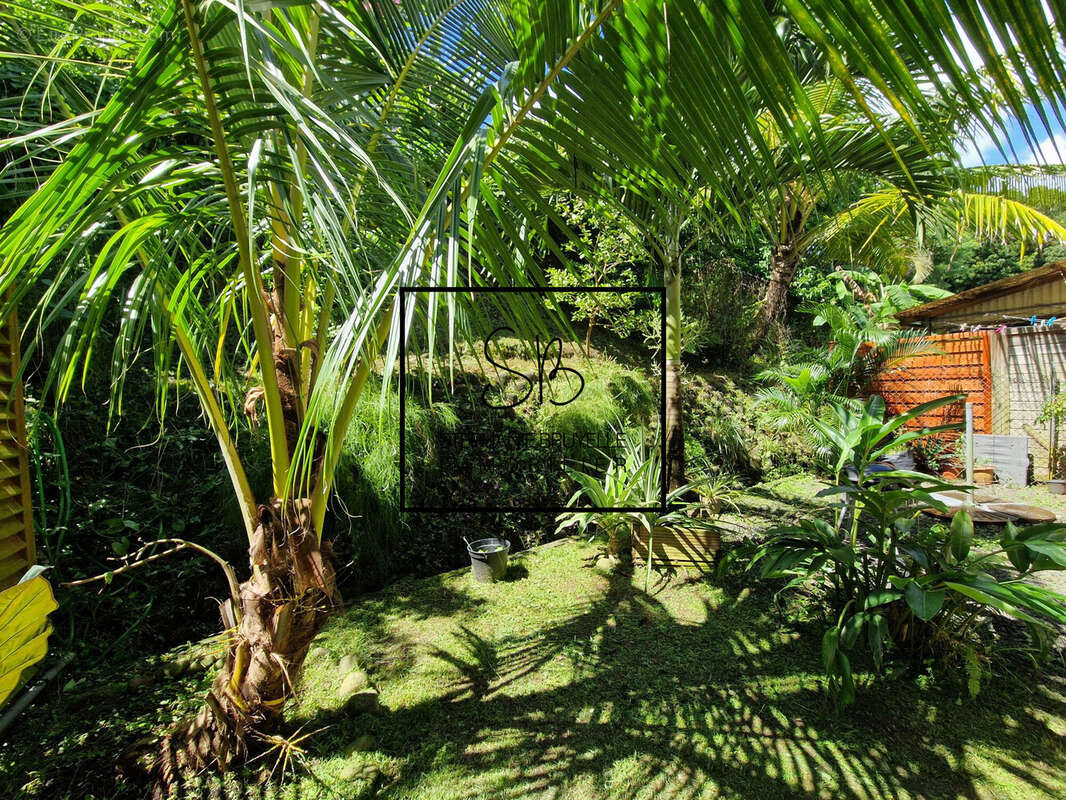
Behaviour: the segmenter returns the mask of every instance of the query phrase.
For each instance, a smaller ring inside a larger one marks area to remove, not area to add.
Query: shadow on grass
[[[273,779],[261,786],[253,769],[220,779],[192,780],[182,796],[253,800],[277,797],[521,800],[536,797],[599,800],[725,798],[848,798],[1062,796],[1066,766],[1060,731],[1066,710],[1061,679],[1053,675],[1040,685],[1001,681],[976,700],[958,703],[952,691],[887,680],[861,688],[857,704],[835,716],[819,690],[820,656],[815,631],[798,629],[773,611],[765,592],[727,585],[722,593],[673,583],[647,595],[628,576],[609,574],[603,586],[545,624],[510,625],[452,576],[403,586],[362,600],[333,638],[350,642],[355,629],[376,642],[365,652],[383,686],[394,682],[417,688],[380,715],[345,716],[323,711],[293,721],[304,733],[326,728],[308,741],[305,766],[283,786]],[[422,641],[410,641],[412,627],[389,623],[420,619],[429,630]],[[369,732],[375,739],[371,752],[351,752],[354,739]],[[404,665],[374,660],[397,649],[408,649]],[[540,576],[541,563],[530,563],[529,586]],[[555,568],[582,570],[578,556]],[[426,674],[409,675],[416,659]],[[523,613],[512,603],[505,615]]]
[[[506,574],[503,579],[504,582],[516,582],[526,579],[529,575],[529,570],[523,563],[509,563]]]
[[[737,592],[715,607],[705,601],[705,623],[681,624],[653,597],[633,587],[627,577],[613,576],[605,596],[585,604],[561,624],[528,636],[496,638],[460,625],[452,649],[435,648],[430,655],[453,667],[454,679],[431,698],[358,723],[375,734],[379,751],[404,760],[403,766],[373,787],[346,796],[461,798],[504,800],[545,796],[618,799],[719,797],[808,798],[988,797],[988,786],[977,788],[978,769],[966,755],[979,747],[982,777],[1012,781],[1054,797],[1061,790],[1066,760],[1057,732],[1045,720],[1066,713],[1062,697],[1048,691],[999,688],[993,703],[983,700],[956,705],[949,693],[925,693],[900,681],[866,689],[844,717],[836,718],[818,689],[818,654],[809,637],[800,637],[760,610],[760,600]],[[317,755],[329,758],[336,745],[321,741]]]

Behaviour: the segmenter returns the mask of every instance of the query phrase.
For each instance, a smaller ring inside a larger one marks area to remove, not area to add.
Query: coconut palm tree
[[[396,309],[397,286],[538,284],[542,279],[524,238],[545,228],[544,188],[573,184],[571,152],[616,178],[614,186],[651,217],[667,283],[671,371],[680,359],[680,230],[687,209],[711,199],[739,219],[745,193],[771,183],[778,169],[758,118],[768,108],[796,151],[817,144],[824,131],[795,87],[800,84],[769,11],[730,2],[419,0],[259,4],[181,0],[165,8],[111,97],[83,118],[32,132],[38,140],[69,143],[69,153],[0,230],[1,292],[12,292],[11,306],[35,292],[28,330],[63,328],[46,387],[61,400],[90,365],[109,313],[119,320],[110,359],[116,412],[131,363],[149,352],[163,398],[176,368],[188,378],[220,447],[241,512],[249,553],[247,580],[222,563],[232,593],[222,612],[231,636],[227,659],[199,715],[170,736],[161,765],[163,777],[182,765],[229,765],[281,720],[311,640],[340,602],[322,530],[342,440],[372,370],[388,373],[398,357],[398,335],[418,314],[453,338],[476,308],[460,292]],[[1013,87],[1016,111],[1038,96],[1066,97],[1066,71],[1056,41],[990,3],[977,18],[962,0],[926,0],[922,15],[902,15],[886,1],[788,0],[786,10],[834,64],[850,58],[908,120],[929,105],[914,74],[897,69],[895,47],[910,48],[930,79],[957,89],[960,103],[981,110],[983,97],[957,62],[958,36],[931,35],[928,19],[960,19],[987,65],[1009,63],[989,43],[989,30],[1009,30],[1040,85]],[[241,413],[265,425],[271,452],[270,496],[254,496],[234,434]],[[501,312],[532,327],[542,311],[517,294],[501,296]]]
[[[807,157],[825,162],[815,178],[791,180],[783,187],[769,186],[752,200],[751,213],[771,243],[769,282],[752,327],[752,341],[757,345],[785,309],[788,291],[804,256],[815,247],[850,264],[860,264],[904,276],[913,264],[914,243],[920,243],[926,231],[947,229],[956,237],[966,233],[985,238],[1017,238],[1021,247],[1053,239],[1066,242],[1066,227],[1024,203],[1012,189],[1006,174],[1032,172],[1031,168],[998,168],[999,182],[989,178],[987,168],[963,169],[952,164],[952,140],[930,148],[937,131],[923,132],[885,114],[879,129],[869,124],[869,117],[841,80],[834,78],[803,87],[805,94],[816,108],[827,131],[826,145]],[[827,201],[860,194],[852,204],[811,224],[818,211]],[[786,162],[792,155],[782,146],[779,157]],[[765,123],[771,130],[775,124],[768,114]],[[782,139],[772,132],[768,139],[775,143]]]
[[[184,0],[164,13],[111,98],[85,119],[64,120],[5,143],[9,152],[49,137],[77,137],[59,167],[9,219],[0,238],[4,288],[18,301],[37,285],[38,300],[28,316],[31,331],[50,328],[60,310],[69,311],[45,386],[61,402],[90,364],[108,314],[119,319],[111,357],[113,410],[120,413],[122,387],[139,352],[151,352],[163,407],[172,369],[184,371],[217,438],[241,512],[248,543],[250,578],[238,583],[234,569],[223,564],[231,592],[222,615],[231,635],[230,653],[201,713],[171,737],[164,766],[228,764],[246,754],[252,733],[276,726],[313,636],[341,602],[321,534],[343,435],[371,371],[382,357],[387,372],[396,358],[396,330],[418,313],[434,315],[437,304],[396,314],[395,289],[400,285],[459,283],[459,240],[517,224],[509,209],[499,208],[480,179],[505,143],[508,125],[543,93],[550,78],[599,24],[595,14],[554,21],[549,44],[541,20],[480,0],[371,5],[299,5],[256,11]],[[241,413],[265,425],[271,453],[271,492],[267,498],[255,497],[234,435]],[[465,264],[468,279],[487,284],[543,283],[533,263],[484,245]],[[513,64],[524,65],[532,84],[513,74]],[[472,210],[480,198],[486,206],[477,225]],[[454,320],[458,298],[442,300]]]

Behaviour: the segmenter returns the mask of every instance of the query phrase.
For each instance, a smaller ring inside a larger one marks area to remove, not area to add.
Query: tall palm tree
[[[537,9],[473,0],[282,7],[261,11],[181,0],[148,36],[118,91],[78,129],[76,143],[50,177],[10,218],[0,236],[4,288],[21,300],[35,285],[48,281],[28,319],[36,330],[49,328],[62,308],[71,312],[45,385],[61,401],[88,367],[109,308],[117,308],[119,322],[112,358],[112,409],[120,409],[122,386],[139,351],[151,351],[161,393],[166,393],[175,349],[219,444],[243,518],[251,576],[241,583],[227,565],[231,594],[222,614],[232,635],[228,658],[201,713],[171,738],[168,754],[180,765],[227,764],[247,753],[251,732],[276,726],[312,639],[341,602],[322,537],[325,513],[345,433],[372,368],[384,357],[386,372],[396,358],[396,331],[416,313],[435,315],[438,306],[408,308],[407,320],[394,313],[397,285],[458,284],[460,241],[518,225],[508,208],[500,208],[480,179],[506,142],[508,125],[544,92],[548,82],[599,24],[595,13],[541,22]],[[255,497],[233,433],[240,413],[265,422],[271,453],[271,493]],[[534,263],[484,245],[464,277],[486,284],[541,283]],[[70,119],[7,143],[9,148],[73,129]],[[454,319],[460,296],[447,296],[448,312]],[[479,197],[485,202],[477,223],[470,210]],[[524,66],[529,82],[513,74],[513,64]],[[531,314],[517,303],[504,313]]]
[[[77,125],[74,143],[60,165],[0,230],[1,291],[11,290],[16,304],[39,282],[45,288],[30,315],[31,328],[65,325],[47,388],[62,399],[89,364],[108,308],[117,308],[119,323],[111,359],[115,407],[136,354],[150,350],[162,393],[176,365],[187,374],[220,447],[244,523],[251,575],[243,582],[224,564],[232,595],[222,611],[232,635],[227,660],[198,716],[170,737],[163,773],[179,765],[228,764],[246,754],[255,734],[278,724],[311,640],[340,601],[322,534],[341,443],[371,371],[395,363],[400,329],[424,314],[432,332],[445,314],[449,339],[475,309],[457,292],[395,312],[398,285],[539,283],[541,279],[523,236],[545,228],[544,180],[572,183],[570,151],[615,176],[623,193],[650,207],[667,282],[671,371],[680,358],[680,219],[694,199],[711,198],[739,218],[742,195],[777,174],[755,109],[770,109],[792,148],[811,146],[823,135],[817,118],[793,90],[799,82],[768,11],[731,2],[578,0],[405,0],[262,4],[178,0],[152,29],[114,96]],[[1066,98],[1066,70],[1055,41],[991,3],[976,17],[962,0],[926,0],[917,18],[884,1],[787,0],[787,11],[834,63],[850,58],[909,119],[926,103],[918,80],[895,66],[897,45],[923,57],[929,79],[954,84],[963,103],[980,110],[982,97],[927,19],[961,19],[988,64],[1010,63],[987,43],[989,30],[1011,30],[1040,85],[1014,90],[1018,105],[1045,92]],[[235,441],[234,420],[242,411],[265,421],[271,452],[271,496],[254,497]],[[535,326],[538,310],[519,294],[504,295],[502,312]],[[855,13],[866,16],[865,26],[848,25]]]
[[[867,112],[854,100],[841,80],[834,78],[803,87],[805,93],[817,111],[827,132],[825,146],[804,157],[823,162],[819,174],[788,181],[782,193],[779,186],[770,186],[754,197],[749,210],[770,241],[770,278],[752,328],[752,341],[760,342],[785,309],[788,291],[804,256],[816,246],[846,261],[898,272],[908,268],[903,241],[917,241],[928,228],[950,226],[952,235],[968,233],[983,237],[1020,239],[1022,248],[1029,243],[1039,244],[1052,237],[1066,242],[1066,227],[1018,199],[1007,181],[978,180],[987,170],[958,168],[951,163],[952,141],[935,146],[936,130],[925,133],[885,113],[878,128],[870,125]],[[811,224],[812,219],[826,202],[860,194],[854,203]],[[780,159],[787,162],[792,153],[778,145]],[[780,142],[782,137],[771,132],[770,142]],[[768,114],[765,123],[772,130],[775,124]]]

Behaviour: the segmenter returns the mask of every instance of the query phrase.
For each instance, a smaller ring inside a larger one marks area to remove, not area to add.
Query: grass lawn
[[[816,626],[796,626],[764,591],[675,576],[643,593],[643,575],[630,580],[595,569],[595,546],[571,541],[517,558],[507,583],[477,585],[466,571],[401,584],[359,599],[321,635],[290,722],[305,734],[303,759],[280,784],[252,771],[190,786],[186,796],[257,798],[529,798],[910,798],[1061,798],[1066,796],[1066,681],[1060,672],[1038,679],[1020,672],[990,684],[975,701],[956,685],[913,673],[862,686],[857,704],[836,717],[820,692],[819,638]],[[55,687],[19,722],[19,729],[0,750],[0,797],[115,797],[112,757],[136,735],[186,712],[209,680],[206,674],[171,679],[160,673],[133,690],[127,673],[98,676],[64,695]],[[379,690],[382,708],[378,714],[351,714],[339,709],[340,658],[355,653]],[[254,766],[274,765],[273,755]]]

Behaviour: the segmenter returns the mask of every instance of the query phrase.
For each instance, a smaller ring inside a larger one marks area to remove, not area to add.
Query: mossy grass
[[[644,593],[642,579],[596,570],[597,548],[584,542],[570,542],[515,558],[507,581],[477,585],[467,570],[397,584],[357,600],[316,641],[287,730],[302,752],[283,780],[266,777],[277,758],[271,754],[226,779],[196,778],[190,796],[257,798],[386,797],[419,800],[564,797],[580,800],[671,797],[702,798],[936,797],[1055,798],[1066,795],[1066,673],[1019,673],[995,682],[973,701],[962,687],[911,671],[876,680],[863,672],[856,705],[837,715],[823,694],[817,631],[774,604],[770,587],[678,575],[662,576]],[[170,678],[155,663],[85,676],[73,690],[52,685],[0,748],[0,797],[135,798],[138,791],[115,782],[113,761],[123,747],[194,707],[209,672]],[[340,659],[354,653],[380,693],[380,712],[360,715],[342,708]],[[138,669],[156,676],[134,691],[125,682]]]

